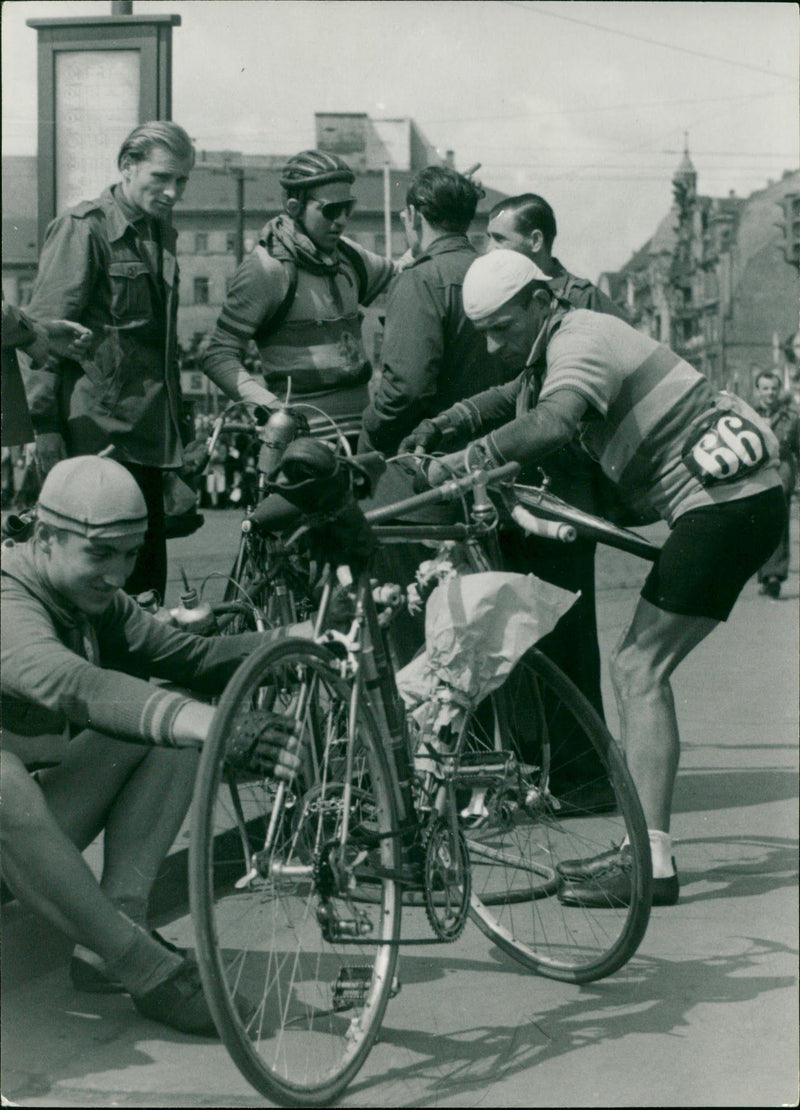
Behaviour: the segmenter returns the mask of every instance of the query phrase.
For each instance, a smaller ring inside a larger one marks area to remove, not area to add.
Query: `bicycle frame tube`
[[[402,828],[410,828],[414,819],[414,806],[411,785],[413,770],[406,727],[405,714],[401,704],[392,666],[387,653],[372,594],[369,572],[365,571],[358,578],[356,619],[360,621],[364,636],[361,644],[359,673],[371,705],[381,725],[385,728],[390,756],[397,775],[399,808]]]

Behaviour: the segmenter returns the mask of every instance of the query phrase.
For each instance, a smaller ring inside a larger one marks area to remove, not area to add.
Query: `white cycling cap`
[[[551,280],[534,262],[524,255],[514,250],[504,248],[491,251],[475,259],[465,276],[462,292],[465,313],[474,322],[478,322],[491,315],[528,284],[534,281],[547,282]]]

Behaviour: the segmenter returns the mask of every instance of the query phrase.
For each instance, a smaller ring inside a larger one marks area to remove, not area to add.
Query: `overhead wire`
[[[536,15],[540,15],[569,22],[611,34],[708,60],[723,63],[781,79],[794,81],[798,79],[796,74],[787,74],[764,67],[696,50],[633,33],[564,14],[516,0],[500,0],[505,4]]]

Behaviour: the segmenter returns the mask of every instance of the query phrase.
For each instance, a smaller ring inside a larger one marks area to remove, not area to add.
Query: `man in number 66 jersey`
[[[706,378],[673,351],[612,316],[564,306],[548,289],[549,278],[532,261],[513,251],[497,250],[476,260],[463,280],[464,310],[486,337],[489,350],[518,361],[521,373],[514,381],[465,400],[419,426],[400,448],[430,450],[469,441],[470,463],[482,457],[495,466],[512,460],[531,467],[579,433],[583,446],[598,462],[628,507],[666,520],[672,529],[647,579],[632,618],[612,657],[611,675],[620,714],[622,746],[642,803],[650,837],[656,906],[676,903],[679,888],[669,837],[672,796],[679,758],[679,735],[670,678],[676,667],[730,612],[742,588],[776,546],[787,518],[778,470],[778,443],[768,424],[739,398],[716,390]],[[630,898],[630,857],[624,844],[598,857],[560,865],[562,902],[577,906],[618,904]],[[427,475],[433,484],[466,467],[463,449],[432,463]]]

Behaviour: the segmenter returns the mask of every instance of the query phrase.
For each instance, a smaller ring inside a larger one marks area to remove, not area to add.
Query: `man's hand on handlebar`
[[[441,429],[431,419],[424,419],[412,432],[401,440],[398,451],[399,454],[411,454],[417,452],[426,453],[436,448],[443,438]]]
[[[461,477],[467,473],[466,458],[466,452],[462,450],[451,454],[442,456],[431,460],[427,468],[427,478],[429,485],[433,488],[440,486],[449,479]]]
[[[489,459],[486,449],[480,441],[474,441],[462,450],[434,458],[428,465],[427,470],[428,483],[432,487],[440,486],[449,479],[460,478],[474,470],[483,470],[490,469],[496,465]]]

